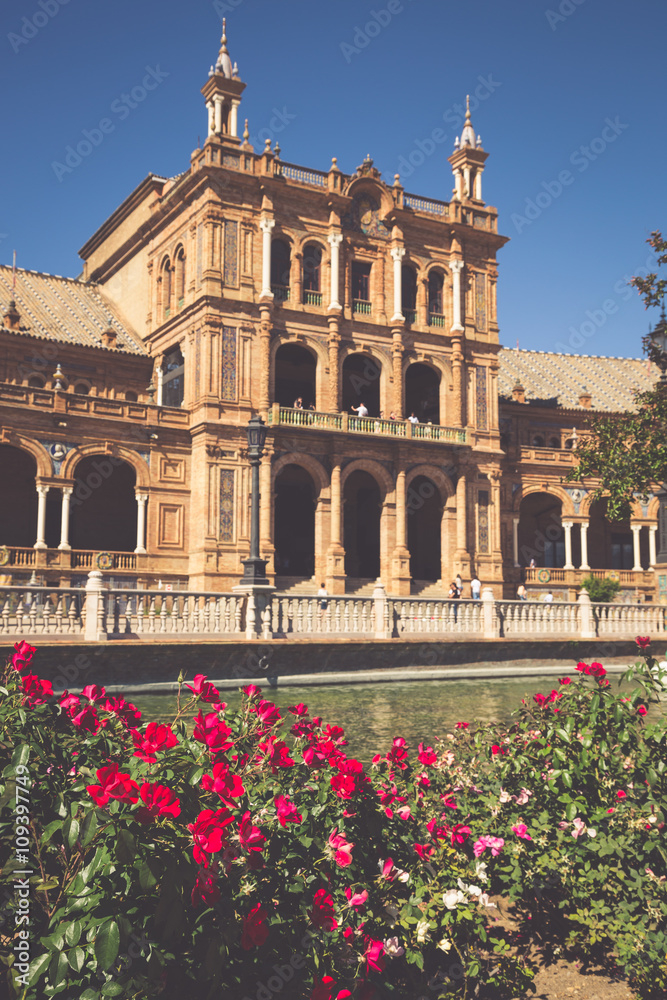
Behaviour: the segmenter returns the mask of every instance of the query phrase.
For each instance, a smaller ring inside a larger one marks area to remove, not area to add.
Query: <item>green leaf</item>
[[[118,860],[121,864],[131,864],[135,858],[136,850],[135,842],[133,836],[127,829],[122,829],[118,835],[116,843],[116,852]]]
[[[41,845],[46,844],[51,838],[54,833],[63,826],[62,820],[55,820],[50,823],[44,828],[41,839]]]
[[[65,941],[68,946],[72,947],[77,944],[81,936],[83,925],[81,920],[75,920],[65,928]]]
[[[51,953],[47,951],[33,960],[30,964],[28,976],[28,986],[33,986],[45,972],[52,958]]]
[[[99,929],[95,938],[94,946],[95,954],[99,968],[103,971],[109,968],[113,963],[118,955],[120,939],[119,929],[115,920],[111,920],[104,923]]]
[[[153,888],[157,883],[157,879],[153,873],[149,865],[145,860],[142,860],[136,864],[139,875],[139,881],[142,889],[149,890]]]
[[[114,982],[108,982],[101,988],[101,996],[107,997],[120,996],[125,992],[123,987]]]
[[[193,786],[199,783],[204,773],[204,768],[194,764],[188,771],[185,778],[188,784]]]
[[[30,746],[28,743],[24,743],[17,747],[12,756],[12,764],[15,768],[19,766],[25,766],[28,762],[30,755]]]
[[[75,947],[68,955],[68,963],[75,972],[80,972],[84,965],[85,961],[85,953],[83,949],[79,947]]]
[[[95,809],[91,809],[85,816],[81,824],[80,833],[80,840],[83,847],[87,846],[93,838],[98,828],[98,821]]]
[[[69,964],[67,954],[61,951],[53,956],[49,969],[49,977],[53,986],[59,985],[66,977]]]
[[[98,1000],[99,995],[98,992],[92,989],[87,989],[80,995],[79,1000]]]
[[[72,850],[78,839],[80,829],[78,820],[71,818],[64,823],[63,830],[63,838],[66,845]]]
[[[91,861],[80,873],[81,879],[85,885],[101,866],[105,858],[106,852],[103,847],[98,847]]]

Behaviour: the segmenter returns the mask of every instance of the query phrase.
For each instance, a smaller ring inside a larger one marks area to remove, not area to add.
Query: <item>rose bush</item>
[[[613,693],[601,664],[578,664],[578,675],[521,707],[511,726],[491,727],[462,722],[435,747],[410,748],[400,736],[368,766],[346,754],[345,732],[295,704],[285,717],[250,684],[238,712],[229,712],[215,687],[201,675],[180,691],[176,718],[170,724],[142,723],[136,706],[95,686],[54,697],[49,684],[28,673],[35,650],[22,642],[9,660],[0,691],[0,838],[4,897],[3,958],[9,994],[29,1000],[45,997],[189,997],[269,1000],[274,996],[331,1000],[335,998],[515,996],[529,992],[532,975],[505,924],[496,922],[493,895],[510,898],[534,934],[584,958],[614,960],[647,998],[665,991],[665,722],[648,712],[664,676],[647,653],[632,671],[638,686],[628,697]],[[29,925],[13,891],[29,869]],[[26,831],[29,847],[17,849],[16,830]],[[28,928],[30,955],[17,943]],[[27,812],[15,810],[29,797]]]

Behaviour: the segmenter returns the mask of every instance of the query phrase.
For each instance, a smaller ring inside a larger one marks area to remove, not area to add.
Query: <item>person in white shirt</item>
[[[318,603],[318,616],[325,612],[327,608],[328,603],[327,599],[328,597],[328,593],[324,582],[322,582],[319,589],[317,593]]]
[[[553,601],[553,596],[552,592],[548,592],[544,595],[543,600],[546,603],[552,603]]]
[[[360,402],[359,407],[351,406],[352,410],[356,411],[359,417],[366,417],[370,414],[363,402]]]
[[[417,416],[416,416],[414,412],[412,412],[408,418],[408,421],[414,425],[418,424],[419,420]]]
[[[471,589],[471,596],[474,601],[480,599],[481,591],[481,583],[479,579],[475,576],[471,581],[470,587]]]

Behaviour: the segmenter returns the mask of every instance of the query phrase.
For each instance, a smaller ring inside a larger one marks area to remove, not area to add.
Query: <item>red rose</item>
[[[331,931],[338,927],[338,922],[334,915],[334,899],[325,889],[321,888],[316,891],[312,909],[310,915],[311,922],[316,928]]]
[[[163,816],[179,817],[181,810],[179,800],[173,791],[164,785],[145,782],[141,787],[140,796],[144,805],[137,810],[137,819],[144,824],[152,823]]]
[[[637,636],[635,641],[638,647],[642,650],[647,649],[651,642],[650,637]]]
[[[266,924],[267,914],[259,902],[244,919],[241,945],[244,950],[248,950],[256,945],[263,945],[268,937],[269,929]]]
[[[14,644],[15,651],[12,655],[11,660],[12,666],[19,672],[29,666],[36,650],[28,643],[23,640]]]

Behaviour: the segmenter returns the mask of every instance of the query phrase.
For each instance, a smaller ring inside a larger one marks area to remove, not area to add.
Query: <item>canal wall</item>
[[[579,660],[596,660],[618,669],[637,660],[637,644],[627,640],[478,640],[470,641],[408,642],[399,640],[303,642],[286,640],[247,643],[239,642],[158,643],[126,642],[37,644],[37,650],[30,670],[53,683],[54,690],[76,689],[92,683],[115,689],[127,689],[140,685],[143,690],[169,690],[176,684],[180,673],[188,679],[201,672],[225,689],[252,681],[272,686],[294,684],[384,683],[397,680],[550,674],[573,670]],[[664,659],[667,641],[663,639],[655,642],[651,650],[658,659]]]

